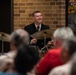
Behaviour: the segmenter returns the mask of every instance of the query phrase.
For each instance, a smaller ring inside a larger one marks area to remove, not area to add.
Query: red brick
[[[25,3],[19,3],[19,6],[25,6]]]
[[[43,20],[50,20],[50,18],[44,17]]]
[[[26,3],[26,5],[30,5],[29,6],[33,5],[33,3]]]
[[[52,0],[55,1],[59,1],[57,0]]]
[[[53,22],[51,21],[47,21],[49,20],[45,21],[45,23],[49,24]]]
[[[60,9],[64,9],[66,7],[64,6],[59,6]]]
[[[46,6],[45,9],[52,9],[52,6]]]
[[[60,18],[56,18],[56,20],[63,20],[65,18],[58,17]]]
[[[44,1],[49,1],[50,2],[52,0],[46,0]]]
[[[31,14],[29,14],[29,17],[33,15]]]
[[[58,16],[57,12],[56,14],[53,14],[54,17]]]
[[[62,2],[56,2],[56,5],[64,5],[66,3]]]
[[[55,20],[55,17],[50,17],[50,20],[53,20],[51,21]]]
[[[14,9],[20,9],[20,7],[14,7]]]
[[[19,10],[19,13],[25,13],[25,10]]]
[[[43,3],[41,4],[43,5],[49,5],[51,3],[45,3],[47,2]]]
[[[44,6],[37,6],[39,7],[35,7],[40,10],[41,8],[41,10],[45,8]]]
[[[21,5],[20,9],[23,10],[27,10],[29,8],[27,6],[23,6],[23,8]]]
[[[36,2],[38,3],[33,3],[34,6],[39,6],[43,4],[41,3]]]
[[[53,24],[58,24],[58,21],[53,21]]]
[[[52,14],[45,14],[45,16],[52,16]]]
[[[21,2],[28,2],[28,0],[21,0]]]
[[[19,4],[18,3],[14,3],[14,6],[18,6]]]
[[[56,28],[59,28],[65,26],[63,25],[56,25]]]
[[[56,25],[50,25],[50,28],[56,28]]]
[[[26,18],[26,20],[32,20],[32,18]]]
[[[30,5],[29,9],[36,9],[36,7],[31,7]]]
[[[21,26],[21,28],[25,26],[26,25],[21,25],[23,24],[19,25],[20,28]]]
[[[50,5],[55,5],[55,2],[50,2]]]

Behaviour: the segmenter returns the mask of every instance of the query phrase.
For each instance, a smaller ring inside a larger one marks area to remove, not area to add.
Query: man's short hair
[[[32,14],[33,17],[35,13],[40,13],[40,11],[34,11]]]
[[[29,36],[28,32],[22,29],[19,29],[15,31],[11,34],[11,41],[15,46],[19,46],[21,44],[26,43],[24,44],[29,44]]]
[[[70,38],[69,38],[65,40],[64,41],[62,46],[63,50],[65,48],[67,48],[70,55],[72,56],[76,51],[76,37],[75,36]]]

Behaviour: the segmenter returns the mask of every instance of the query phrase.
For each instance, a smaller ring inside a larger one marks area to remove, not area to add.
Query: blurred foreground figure
[[[76,52],[75,52],[72,59],[72,64],[70,72],[71,74],[69,75],[76,75]]]
[[[9,73],[10,72],[5,73],[1,72],[0,75],[27,75],[27,72],[31,71],[34,67],[38,61],[39,59],[39,54],[37,50],[36,50],[32,47],[30,47],[26,45],[21,45],[18,49],[18,51],[15,57],[14,61],[14,65],[11,72]]]
[[[29,35],[25,30],[19,29],[15,31],[11,34],[10,39],[10,51],[7,53],[1,56],[0,57],[0,71],[6,71],[8,68],[9,67],[8,64],[12,63],[14,58],[17,51],[17,47],[19,47],[22,43],[23,45],[23,43],[28,45],[29,43]]]
[[[54,40],[53,44],[54,42],[54,49],[52,49],[48,50],[48,51],[45,55],[39,62],[36,67],[36,75],[47,75],[49,72],[51,70],[55,67],[63,64],[60,58],[61,48],[62,45],[64,40],[68,39],[74,36],[74,35],[71,29],[67,27],[62,27],[64,28],[60,28],[56,29],[53,35]]]
[[[71,72],[72,60],[72,57],[73,55],[76,51],[76,38],[74,37],[70,38],[72,39],[68,39],[64,41],[61,52],[61,60],[65,63],[67,63],[63,65],[55,68],[48,74],[50,75],[71,75],[70,72]],[[73,73],[76,68],[75,69],[76,65],[75,68],[74,65],[72,66],[74,67],[73,69],[72,67],[73,72],[71,73]],[[72,74],[73,75],[76,75],[76,72],[75,70],[75,74]]]

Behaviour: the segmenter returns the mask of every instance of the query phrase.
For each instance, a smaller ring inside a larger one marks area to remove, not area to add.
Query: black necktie
[[[39,26],[37,26],[37,31],[39,31]]]

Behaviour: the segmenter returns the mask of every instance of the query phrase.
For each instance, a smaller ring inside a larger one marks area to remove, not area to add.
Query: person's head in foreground
[[[17,51],[19,50],[17,49],[20,45],[25,44],[29,45],[29,35],[25,30],[21,29],[17,29],[17,30],[11,33],[10,41],[11,39],[10,46],[10,51],[6,54],[1,56],[0,59],[0,71],[6,71],[12,66],[13,60],[15,56]],[[9,68],[9,66],[10,66],[10,67]]]
[[[28,32],[22,29],[17,29],[17,30],[11,33],[11,39],[10,46],[11,50],[13,50],[20,45],[24,43],[28,45],[29,43],[29,36]]]
[[[28,45],[21,45],[23,46],[19,47],[18,52],[15,58],[14,63],[14,71],[15,69],[18,73],[23,74],[25,74],[34,68],[34,67],[38,61],[39,59],[39,53],[36,49],[35,51],[35,48],[27,46]]]
[[[54,32],[53,34],[54,42],[53,42],[55,47],[59,47],[63,45],[62,44],[64,40],[72,37],[73,35],[74,37],[74,34],[72,30],[68,27],[63,27],[61,28],[57,28]]]
[[[76,49],[76,37],[72,37],[67,39],[66,39],[63,44],[61,52],[61,60],[65,63],[69,61],[74,53],[75,53]]]
[[[73,55],[76,51],[76,37],[71,37],[73,38],[66,39],[63,43],[61,53],[61,59],[65,64],[66,62],[66,64],[59,66],[55,68],[51,71],[50,71],[49,75],[72,75],[76,75],[76,60],[74,61],[73,66],[72,65],[72,61],[73,61],[72,57]],[[72,70],[71,67],[71,65],[72,66]],[[76,57],[74,58],[76,59]],[[76,55],[75,54],[75,56],[76,56]],[[71,74],[70,73],[71,71]]]

